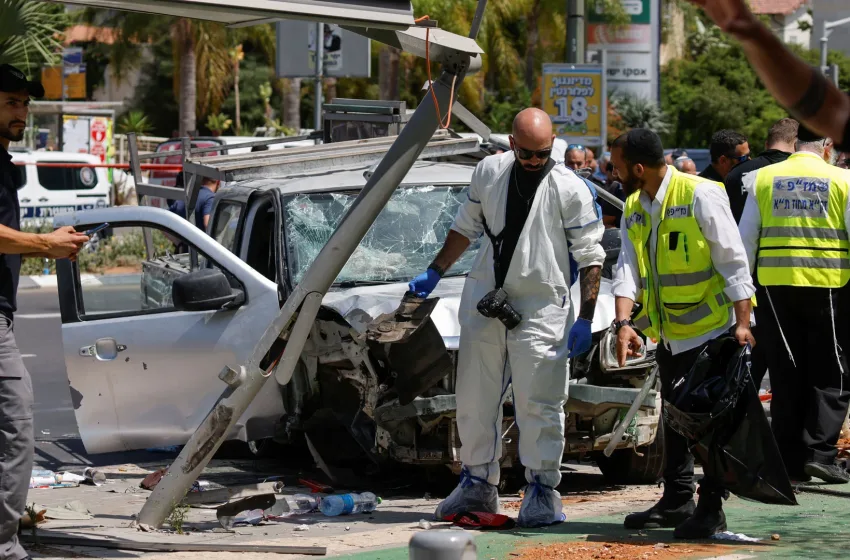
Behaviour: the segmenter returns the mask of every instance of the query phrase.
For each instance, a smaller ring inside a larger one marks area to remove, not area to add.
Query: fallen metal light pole
[[[429,95],[424,98],[355,201],[341,223],[255,347],[250,359],[238,372],[225,368],[220,377],[229,381],[230,385],[196,431],[147,500],[140,513],[137,522],[140,527],[159,527],[182,499],[267,380],[266,368],[272,368],[264,363],[278,338],[287,342],[275,374],[276,379],[289,380],[325,294],[372,224],[431,138],[438,126],[438,117],[433,99]],[[452,84],[458,89],[469,66],[470,55],[458,52],[453,61],[445,62],[443,73],[434,84],[434,91],[443,110],[448,110]]]

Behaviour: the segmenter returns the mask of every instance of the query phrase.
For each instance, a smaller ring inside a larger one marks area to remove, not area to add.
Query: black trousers
[[[673,430],[665,423],[663,427],[664,439],[665,465],[663,476],[665,498],[677,501],[686,501],[692,497],[695,491],[694,474],[694,458],[689,449],[691,442]],[[657,347],[656,356],[661,382],[662,399],[669,394],[676,380],[689,372],[700,352],[704,349],[705,345],[674,355],[667,348],[662,341]],[[719,480],[709,477],[703,477],[700,482],[700,495],[724,491]]]
[[[794,477],[802,474],[804,463],[811,461],[826,464],[833,463],[837,454],[836,443],[850,404],[850,372],[843,349],[850,349],[850,326],[847,321],[847,313],[850,309],[850,286],[839,289],[805,287],[771,286],[766,289],[770,299],[759,303],[760,313],[757,320],[762,322],[757,346],[764,346],[772,387],[771,416],[772,429],[789,475]],[[780,325],[793,357],[793,362],[780,333]]]

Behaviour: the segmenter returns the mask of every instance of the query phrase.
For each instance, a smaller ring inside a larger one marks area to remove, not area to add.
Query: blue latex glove
[[[413,292],[418,297],[423,298],[427,298],[439,282],[441,278],[437,272],[431,268],[429,268],[423,273],[414,278],[409,284],[409,291]]]
[[[578,318],[575,322],[569,332],[567,344],[570,351],[568,357],[570,358],[584,353],[590,349],[592,341],[592,331],[591,333],[592,322],[582,318]]]

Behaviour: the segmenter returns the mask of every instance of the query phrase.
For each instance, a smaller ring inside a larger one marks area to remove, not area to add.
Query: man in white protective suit
[[[604,229],[592,187],[550,156],[554,137],[549,115],[532,107],[519,113],[514,120],[510,152],[487,157],[476,166],[468,192],[442,249],[427,270],[410,282],[410,292],[426,298],[451,266],[475,239],[485,235],[475,262],[466,280],[459,311],[461,329],[457,383],[457,422],[461,443],[460,456],[464,465],[459,486],[438,506],[435,515],[438,519],[464,511],[497,513],[502,447],[502,406],[508,387],[512,386],[516,422],[519,430],[519,453],[529,483],[518,517],[519,526],[538,527],[564,521],[559,493],[554,488],[561,482],[560,467],[564,446],[565,405],[568,379],[568,357],[586,352],[591,344],[591,327],[605,254],[600,243]],[[570,308],[570,253],[580,270],[582,302],[577,320]]]

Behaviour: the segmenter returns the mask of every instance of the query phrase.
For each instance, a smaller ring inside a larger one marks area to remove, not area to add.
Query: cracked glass
[[[426,270],[443,245],[465,193],[466,185],[406,185],[398,188],[370,228],[336,280],[336,284],[357,283],[406,282]],[[288,256],[288,266],[293,285],[298,284],[309,266],[330,238],[359,192],[357,190],[331,193],[313,193],[283,196],[284,226]],[[476,240],[445,276],[465,275],[469,272],[479,245]]]

